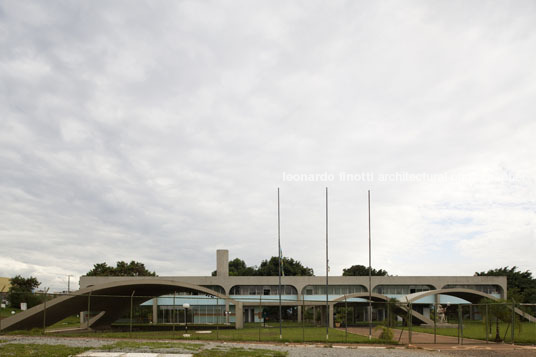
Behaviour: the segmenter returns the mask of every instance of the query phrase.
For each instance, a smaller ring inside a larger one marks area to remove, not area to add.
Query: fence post
[[[129,337],[131,337],[132,331],[132,327],[133,309],[133,297],[135,293],[135,290],[133,290],[130,299],[130,322]]]
[[[347,298],[345,294],[345,341],[347,344],[348,340],[348,315]]]
[[[437,342],[436,340],[437,334],[437,315],[437,303],[434,303],[434,344],[438,343]]]
[[[512,326],[511,333],[512,345],[516,344],[515,343],[515,331],[514,333],[515,327],[515,302],[516,301],[512,300]]]
[[[259,295],[259,307],[260,315],[262,318],[262,295]],[[258,330],[259,336],[258,338],[260,343],[261,339],[261,331],[262,323],[259,323],[259,328]]]
[[[46,305],[47,299],[47,295],[49,288],[47,288],[44,293],[44,302],[43,319],[43,330],[42,334],[44,335],[45,334],[46,324],[46,309],[47,309]]]
[[[460,336],[463,346],[463,305],[460,304]],[[470,304],[469,306],[471,306]]]
[[[387,314],[386,312],[387,318],[387,327],[392,327],[391,324],[390,316],[391,314],[390,310],[391,308],[389,303],[387,300],[386,305],[386,310]]]
[[[486,340],[486,344],[490,343],[489,342],[489,331],[491,327],[489,319],[489,308],[488,304],[485,304],[485,308],[486,318],[485,317],[486,324],[485,328]]]
[[[461,309],[461,304],[458,304],[458,337],[458,344],[461,344],[461,333],[460,335],[461,330],[460,326],[461,322],[461,314],[462,316]]]
[[[92,291],[91,290],[88,294],[88,303],[87,320],[87,328],[89,331],[90,325],[90,317],[91,299],[91,295]]]
[[[408,339],[410,345],[412,342],[412,304],[410,301],[409,306],[409,311],[408,328]]]
[[[174,291],[173,299],[173,303],[172,318],[172,328],[173,334],[175,333],[176,317],[176,291]]]
[[[305,342],[305,334],[304,332],[305,326],[304,322],[305,318],[305,312],[304,295],[302,295],[302,329],[302,341]]]

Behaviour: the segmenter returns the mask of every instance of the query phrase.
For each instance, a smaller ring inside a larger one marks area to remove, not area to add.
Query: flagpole
[[[372,315],[371,294],[371,223],[370,202],[370,190],[368,190],[368,212],[369,240],[369,294],[369,340],[371,340],[372,330]]]
[[[279,323],[280,335],[280,339],[282,339],[282,316],[281,295],[281,253],[280,232],[280,191],[278,187],[277,192],[278,214],[278,257],[279,255],[278,264],[278,269],[279,285],[278,289],[279,295]]]
[[[330,318],[329,313],[329,297],[328,288],[329,284],[328,280],[329,272],[328,246],[328,189],[326,186],[325,192],[326,198],[325,196],[326,202],[326,340],[330,339],[329,338],[329,322]]]

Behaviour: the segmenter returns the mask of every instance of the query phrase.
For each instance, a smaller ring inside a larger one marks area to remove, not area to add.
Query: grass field
[[[0,308],[0,315],[3,319],[4,318],[8,317],[12,315],[12,311],[14,311],[16,313],[20,312],[20,309],[12,308]]]
[[[279,328],[271,327],[248,327],[239,330],[233,329],[218,330],[220,331],[205,329],[201,331],[212,331],[209,333],[200,333],[196,331],[189,331],[190,337],[184,337],[185,330],[171,331],[133,331],[133,333],[116,331],[98,332],[73,333],[65,334],[65,336],[123,338],[164,339],[199,340],[251,341],[311,342],[326,342],[326,332],[325,328],[319,327],[307,327],[303,329],[299,327],[285,327],[282,331],[282,339],[279,338]],[[333,329],[329,329],[329,342],[370,343],[384,343],[386,342],[375,339],[369,342],[368,337],[350,334],[346,335],[344,331]]]
[[[48,329],[55,329],[68,328],[79,327],[80,325],[80,318],[75,315],[74,316],[70,316],[63,320],[58,322],[50,326],[46,328]]]
[[[519,326],[514,329],[515,336],[514,343],[531,344],[536,344],[536,324],[534,323],[522,322],[519,330]],[[485,328],[482,322],[467,321],[464,322],[463,335],[466,338],[485,340],[486,336]],[[499,323],[500,337],[506,342],[511,342],[511,330],[508,323]],[[458,332],[457,328],[437,328],[437,335],[453,336],[457,336]],[[414,331],[422,332],[433,333],[434,329],[415,326],[413,328]],[[488,337],[491,342],[495,337],[495,324],[492,324],[491,335]]]
[[[28,356],[45,357],[64,357],[75,355],[81,353],[90,349],[91,348],[74,347],[70,347],[62,345],[27,344],[12,344],[9,343],[0,345],[0,356],[9,356],[24,357]]]

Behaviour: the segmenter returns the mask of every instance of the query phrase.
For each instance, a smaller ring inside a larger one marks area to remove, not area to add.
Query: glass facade
[[[218,293],[225,295],[225,291],[224,288],[218,285],[201,285],[204,287],[212,290]]]
[[[470,289],[486,293],[492,295],[501,295],[502,297],[502,290],[500,286],[496,285],[475,285],[455,284],[448,284],[443,287],[443,289],[456,288],[461,288]]]
[[[328,295],[346,295],[356,293],[365,292],[368,290],[364,286],[360,285],[328,285]],[[304,287],[302,291],[303,295],[326,295],[326,285],[309,285]]]
[[[230,295],[279,295],[279,285],[237,285],[232,287],[230,291]],[[297,295],[297,291],[296,288],[290,285],[282,285],[281,295]]]
[[[434,287],[427,285],[379,285],[373,288],[373,292],[384,295],[406,295],[419,292],[434,290]]]

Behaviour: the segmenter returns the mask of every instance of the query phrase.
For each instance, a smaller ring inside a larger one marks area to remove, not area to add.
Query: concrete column
[[[156,296],[154,299],[153,297],[152,315],[152,320],[153,324],[157,324],[158,322],[158,299]]]
[[[225,315],[225,322],[226,324],[230,323],[230,306],[228,301],[226,299],[225,304],[225,310],[227,313]]]
[[[228,267],[229,261],[229,251],[227,250],[219,249],[221,250],[217,250],[217,276],[220,277],[222,276],[225,277],[229,276],[229,271]]]
[[[235,329],[241,329],[244,327],[243,314],[243,303],[241,302],[237,302],[235,306]]]
[[[334,306],[333,304],[329,304],[329,310],[328,314],[329,318],[329,327],[334,327]]]
[[[84,310],[82,313],[81,311],[79,315],[80,317],[80,328],[84,328],[87,327],[87,324],[85,320],[86,318],[86,313]]]

